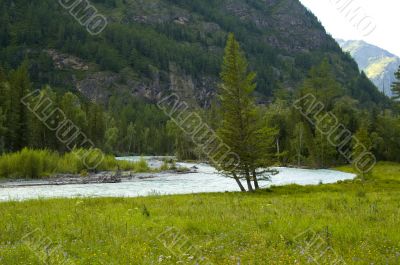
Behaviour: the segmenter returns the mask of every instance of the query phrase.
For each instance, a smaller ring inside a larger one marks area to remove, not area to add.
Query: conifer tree
[[[396,71],[395,76],[397,80],[392,84],[393,98],[398,100],[399,98],[400,100],[400,65],[399,68],[397,72]]]
[[[30,92],[31,88],[31,83],[29,78],[28,69],[28,64],[26,60],[18,69],[11,73],[10,82],[10,106],[11,110],[9,118],[7,122],[9,126],[9,149],[14,151],[19,150],[28,145],[29,135],[29,130],[28,125],[29,123],[28,118],[30,115],[28,114],[29,110],[26,107],[21,100],[24,97]]]
[[[29,138],[30,146],[38,149],[49,148],[55,150],[59,150],[60,143],[56,136],[55,132],[49,129],[45,122],[41,120],[33,113],[29,113]],[[36,97],[32,98],[32,105],[34,109],[37,106],[41,106],[38,110],[38,112],[43,111],[52,101],[52,105],[55,109],[55,104],[57,100],[57,96],[55,92],[48,86],[46,86],[41,89],[39,94]],[[49,112],[54,109],[51,107],[46,111]]]
[[[67,126],[71,126],[67,130],[75,131],[80,132],[87,132],[87,119],[86,114],[83,109],[80,101],[78,97],[70,92],[67,92],[61,97],[59,105],[65,116],[70,122],[66,123]],[[81,139],[78,137],[73,140],[69,142],[68,146],[61,145],[60,147],[62,151],[66,151],[74,146],[81,147]]]
[[[317,129],[315,132],[315,137],[313,140],[313,148],[309,148],[313,151],[310,153],[310,157],[312,161],[313,165],[319,168],[327,168],[332,165],[334,164],[335,158],[337,154],[337,152],[335,146],[330,143],[327,136],[321,131]]]
[[[275,163],[276,159],[275,144],[275,140],[278,134],[278,129],[269,126],[268,119],[262,118],[267,116],[262,112],[261,108],[256,108],[255,110],[257,115],[255,118],[253,126],[253,131],[251,132],[250,139],[249,147],[251,148],[250,155],[250,162],[251,174],[255,189],[259,189],[258,180],[265,179],[269,179],[270,175],[274,175],[278,173],[276,170],[271,170],[268,168]]]
[[[9,85],[6,81],[6,77],[1,67],[0,68],[0,154],[4,152],[5,150],[5,144],[7,140],[6,138],[7,132],[7,113],[9,113],[10,106]]]
[[[194,151],[195,146],[193,142],[188,138],[176,124],[176,123],[171,120],[167,122],[166,127],[167,133],[169,137],[173,139],[173,144],[175,152],[176,157],[181,160],[190,160],[197,159],[197,158]]]
[[[87,115],[88,125],[88,135],[91,140],[92,140],[96,147],[103,147],[104,143],[105,127],[105,117],[104,112],[101,106],[97,104],[90,104],[88,107]]]
[[[299,167],[303,165],[303,163],[305,156],[306,149],[305,142],[306,135],[304,123],[300,122],[299,122],[294,126],[293,130],[292,135],[290,142],[291,151],[292,155],[292,162],[296,164]]]
[[[137,132],[136,131],[136,126],[131,122],[128,127],[127,130],[126,138],[125,138],[128,149],[127,150],[128,154],[131,154],[135,149],[135,140]]]
[[[370,152],[372,149],[372,142],[371,137],[369,133],[367,124],[363,123],[357,131],[355,135],[354,135],[357,140],[358,141],[353,141],[353,154],[352,154],[354,159],[358,159],[361,155],[362,156],[364,152]],[[360,171],[362,175],[363,180],[364,179],[367,172],[366,173],[367,170],[370,165],[365,163],[364,167],[359,167],[364,165],[363,164],[359,165],[357,163],[357,167],[356,169]]]
[[[119,132],[118,128],[114,127],[110,127],[112,128],[107,129],[105,133],[105,151],[108,153],[113,153],[113,151],[117,149],[117,145]]]
[[[0,156],[5,150],[5,135],[7,127],[6,129],[5,125],[6,117],[4,113],[3,112],[2,108],[0,106]]]
[[[252,180],[258,189],[258,177],[256,171],[267,158],[265,154],[267,153],[266,146],[270,142],[266,140],[268,139],[271,132],[260,119],[260,113],[255,105],[252,93],[256,87],[255,78],[255,73],[248,71],[248,64],[239,44],[235,39],[234,35],[230,33],[226,46],[221,75],[222,83],[219,90],[220,110],[222,120],[222,124],[218,130],[218,134],[223,142],[230,147],[231,151],[240,158],[235,168],[222,164],[216,166],[227,175],[235,179],[242,191],[244,190],[239,179],[245,179],[247,183],[247,187],[249,191],[253,191]]]

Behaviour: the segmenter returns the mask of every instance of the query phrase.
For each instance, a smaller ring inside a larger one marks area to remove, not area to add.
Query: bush
[[[21,178],[38,178],[47,176],[57,171],[58,165],[59,156],[57,153],[47,150],[33,150],[25,148],[19,152],[4,155],[0,156],[0,177]]]
[[[144,158],[142,158],[137,162],[135,164],[135,171],[138,172],[146,172],[150,170],[150,169],[147,162]]]
[[[47,177],[58,173],[79,174],[96,170],[104,171],[115,170],[131,170],[137,172],[147,172],[151,170],[146,161],[142,158],[139,162],[119,161],[113,156],[103,154],[100,150],[96,149],[85,150],[83,149],[76,149],[71,152],[60,155],[56,152],[48,150],[36,150],[25,148],[18,152],[6,154],[0,156],[0,178],[22,178],[35,179]]]
[[[164,159],[162,166],[161,164],[160,170],[163,171],[169,170],[169,163],[165,160]]]

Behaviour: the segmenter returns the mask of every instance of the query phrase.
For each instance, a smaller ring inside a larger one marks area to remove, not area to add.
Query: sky
[[[400,4],[400,0],[309,0],[300,0],[300,2],[315,14],[328,32],[335,38],[339,38],[347,40],[362,40],[382,48],[400,57],[400,33],[399,28]],[[354,10],[359,12],[353,13]]]

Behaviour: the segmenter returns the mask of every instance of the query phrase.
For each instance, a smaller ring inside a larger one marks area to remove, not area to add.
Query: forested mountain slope
[[[346,89],[346,93],[366,104],[374,102],[382,104],[385,100],[365,77],[360,75],[355,62],[347,55],[343,53],[335,41],[325,31],[314,15],[301,5],[298,0],[145,0],[91,0],[92,4],[107,17],[109,23],[104,32],[92,37],[57,1],[0,0],[0,62],[6,70],[16,68],[26,58],[30,59],[29,73],[36,86],[48,83],[53,87],[79,91],[88,98],[105,103],[111,95],[123,91],[153,100],[163,91],[171,89],[171,83],[181,84],[172,89],[184,90],[186,96],[195,98],[199,106],[208,106],[216,88],[227,32],[234,32],[249,58],[250,67],[257,72],[258,94],[261,101],[269,100],[278,89],[294,90],[304,79],[309,69],[319,64],[326,56],[334,69],[336,77]]]
[[[315,17],[296,0],[94,0],[90,1],[107,20],[108,24],[103,32],[92,36],[70,13],[78,17],[85,14],[82,10],[66,9],[59,3],[74,3],[74,1],[32,0],[0,0],[0,153],[18,151],[25,147],[56,150],[63,153],[69,150],[50,129],[20,102],[25,95],[37,88],[42,89],[38,99],[46,97],[56,106],[99,148],[106,152],[118,155],[135,154],[177,154],[180,159],[197,159],[203,156],[190,140],[154,103],[164,94],[175,92],[193,108],[211,128],[217,131],[221,124],[216,93],[220,80],[221,65],[228,33],[233,32],[249,61],[249,68],[257,73],[255,96],[266,123],[279,131],[273,148],[279,162],[324,167],[345,162],[343,158],[322,139],[319,131],[295,110],[293,103],[300,96],[312,92],[325,106],[325,111],[332,111],[341,123],[353,133],[359,133],[366,139],[372,139],[374,143],[370,145],[379,159],[399,161],[398,137],[400,130],[393,102],[383,95],[360,70],[349,54],[344,53],[334,39],[329,36]],[[75,140],[70,146],[79,144]]]

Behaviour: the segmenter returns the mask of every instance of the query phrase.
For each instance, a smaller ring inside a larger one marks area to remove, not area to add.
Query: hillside
[[[400,64],[400,58],[379,47],[369,44],[363,41],[359,41],[351,40],[347,41],[341,40],[337,40],[340,46],[342,47],[344,51],[349,52],[358,64],[361,70],[365,71],[366,74],[377,87],[386,95],[390,97],[392,94],[390,87],[395,80],[394,74],[398,68]]]
[[[111,95],[126,92],[152,100],[156,99],[160,92],[172,89],[185,92],[186,96],[196,100],[200,106],[208,106],[216,88],[227,32],[234,32],[249,58],[251,68],[257,72],[258,92],[260,100],[270,100],[275,91],[281,88],[292,91],[303,81],[309,69],[328,57],[335,71],[337,79],[345,87],[348,94],[364,103],[372,102],[381,103],[385,101],[372,85],[349,89],[352,84],[363,78],[358,72],[357,66],[325,31],[315,16],[295,0],[280,1],[276,0],[251,0],[247,1],[231,0],[210,1],[138,0],[92,0],[100,13],[105,15],[109,22],[104,32],[93,37],[56,1],[9,0],[0,2],[1,21],[0,26],[0,62],[7,69],[16,68],[25,57],[30,59],[30,73],[36,87],[48,83],[54,87],[76,91],[97,102],[107,102]]]
[[[161,96],[174,92],[201,116],[206,123],[216,131],[222,124],[220,99],[215,96],[220,81],[220,74],[228,33],[233,32],[241,52],[247,57],[248,70],[256,72],[256,89],[248,97],[253,102],[253,96],[269,127],[279,127],[279,138],[275,148],[281,162],[323,167],[340,164],[344,160],[336,150],[326,148],[326,142],[322,142],[314,125],[305,122],[293,108],[293,102],[301,95],[311,93],[324,103],[326,111],[333,111],[337,117],[354,134],[365,124],[370,124],[374,134],[374,148],[379,159],[398,161],[396,138],[390,135],[386,128],[392,128],[398,119],[384,109],[394,110],[392,104],[359,69],[349,54],[343,52],[334,39],[327,34],[317,18],[297,1],[259,0],[182,1],[164,0],[95,0],[91,2],[108,21],[105,30],[96,35],[90,35],[85,26],[74,18],[85,14],[77,8],[65,10],[58,2],[47,0],[39,1],[6,0],[0,3],[0,152],[17,152],[25,148],[54,150],[63,153],[81,143],[73,137],[67,147],[50,128],[28,110],[22,100],[29,91],[40,88],[40,95],[36,100],[46,97],[61,109],[66,115],[93,144],[84,147],[98,147],[107,154],[122,155],[177,155],[180,159],[191,160],[203,157],[199,150],[155,103]],[[296,149],[298,141],[307,141],[300,149]],[[302,137],[304,125],[307,129],[307,138]]]

